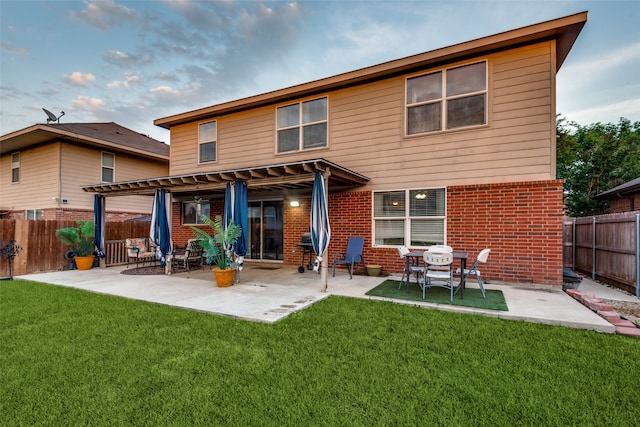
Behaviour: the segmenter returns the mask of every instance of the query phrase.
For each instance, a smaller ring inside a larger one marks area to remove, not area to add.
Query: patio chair
[[[423,293],[423,299],[425,298],[427,289],[431,287],[442,287],[450,290],[450,298],[453,302],[454,289],[453,268],[452,270],[453,258],[452,253],[446,252],[439,252],[425,251],[423,257],[424,262],[423,273],[423,279],[420,283]]]
[[[364,267],[363,253],[364,241],[364,237],[349,237],[345,254],[338,253],[334,255],[333,272],[333,277],[335,277],[336,267],[337,264],[346,264],[350,275],[350,279],[352,279],[355,263],[362,263]]]
[[[486,298],[485,290],[483,284],[480,271],[478,268],[478,263],[486,263],[491,250],[487,248],[482,250],[470,268],[466,269],[462,273],[460,268],[456,269],[456,274],[464,274],[465,277],[474,276],[476,279],[482,292],[483,298]]]
[[[411,251],[405,246],[399,246],[397,249],[400,257],[403,261],[405,266],[403,271],[403,275],[400,283],[398,287],[399,290],[404,283],[405,285],[405,276],[406,278],[406,282],[407,290],[410,282],[411,273],[416,276],[416,284],[419,280],[419,276],[422,272],[422,268],[416,263],[416,258],[412,257],[408,258],[405,256]]]
[[[198,239],[189,239],[187,244],[184,249],[179,248],[174,250],[172,254],[172,266],[185,268],[189,272],[192,264],[202,267],[203,257],[203,249]]]
[[[136,260],[136,269],[141,261],[143,264],[146,262],[155,262],[156,258],[154,247],[149,248],[147,245],[147,238],[126,238],[125,241],[125,246],[127,253],[127,268],[132,259]]]

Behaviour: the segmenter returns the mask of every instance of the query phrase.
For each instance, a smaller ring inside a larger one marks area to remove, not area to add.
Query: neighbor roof
[[[57,140],[75,141],[88,145],[92,145],[114,150],[138,154],[163,160],[169,160],[169,145],[157,140],[112,122],[108,123],[84,123],[38,124],[4,135],[0,136],[0,154],[21,150],[32,146]]]
[[[548,40],[556,40],[556,72],[559,70],[587,20],[587,11],[576,14],[489,36],[392,61],[327,78],[263,94],[157,119],[153,124],[168,129],[177,125],[259,107],[283,102],[302,97],[362,84],[466,59]]]
[[[599,194],[594,197],[596,199],[610,199],[613,197],[623,196],[638,192],[640,192],[640,177],[635,179],[613,188],[607,191],[603,192]]]

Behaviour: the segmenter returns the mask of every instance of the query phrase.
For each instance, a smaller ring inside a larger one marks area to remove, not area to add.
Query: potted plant
[[[206,230],[193,226],[190,227],[199,241],[201,245],[209,263],[214,263],[213,271],[218,287],[232,286],[236,268],[232,258],[234,245],[241,234],[241,228],[232,221],[225,227],[221,216],[217,215],[214,220],[204,215],[201,216],[202,224],[212,229],[213,234],[209,234]]]
[[[77,226],[57,229],[55,233],[56,237],[64,244],[69,245],[73,251],[75,263],[78,270],[87,270],[92,268],[95,258],[94,229],[94,225],[93,221],[88,221],[76,220]]]

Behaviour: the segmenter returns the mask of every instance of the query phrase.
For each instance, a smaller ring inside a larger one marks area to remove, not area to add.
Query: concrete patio
[[[273,323],[283,318],[331,295],[378,300],[385,300],[428,308],[475,314],[494,317],[614,333],[615,327],[562,291],[542,286],[519,286],[500,284],[484,285],[488,289],[500,289],[503,293],[509,310],[506,312],[383,298],[369,296],[364,294],[388,278],[400,280],[400,276],[374,277],[355,275],[351,281],[345,269],[337,271],[335,279],[329,275],[327,292],[321,292],[320,274],[309,271],[298,273],[297,267],[278,264],[247,263],[240,276],[239,283],[229,288],[216,288],[212,273],[208,268],[170,275],[134,275],[120,274],[125,267],[96,268],[86,271],[64,271],[24,275],[15,278],[47,283],[173,306],[254,321]],[[594,293],[597,298],[638,300],[638,299],[585,278],[579,288],[585,292]],[[477,287],[477,283],[473,280],[467,283],[470,288]]]

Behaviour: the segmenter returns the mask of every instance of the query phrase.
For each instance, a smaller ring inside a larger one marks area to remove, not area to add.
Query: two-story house
[[[81,186],[93,182],[109,183],[143,177],[165,176],[168,172],[169,145],[114,123],[49,123],[35,125],[0,136],[0,213],[4,218],[19,219],[93,219],[93,196],[82,190]],[[106,215],[108,220],[120,221],[150,214],[153,200],[148,196],[137,197],[111,198]]]
[[[249,191],[249,260],[300,264],[300,250],[295,244],[309,228],[310,197],[314,174],[319,171],[328,176],[328,203],[332,235],[327,258],[345,249],[348,236],[365,236],[364,259],[389,271],[402,271],[403,263],[396,250],[399,244],[418,249],[440,242],[476,256],[484,247],[493,249],[484,273],[489,279],[558,285],[562,284],[562,181],[555,178],[556,75],[588,18],[584,12],[299,85],[154,120],[157,125],[171,130],[170,176],[108,185],[87,186],[84,190],[106,194],[141,194],[161,187],[170,190],[173,198],[172,225],[174,241],[180,245],[193,235],[187,225],[199,222],[197,213],[222,214],[226,182],[246,181]]]

